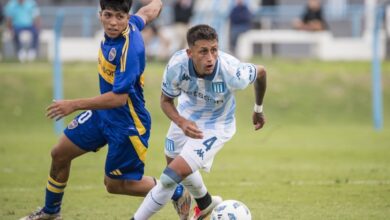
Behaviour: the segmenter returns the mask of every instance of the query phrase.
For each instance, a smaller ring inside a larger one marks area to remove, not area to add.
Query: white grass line
[[[4,187],[0,188],[0,193],[13,192],[26,192],[40,190],[44,189],[45,185],[40,186],[42,187]],[[105,188],[103,184],[98,184],[100,185],[82,185],[68,186],[67,189],[70,190],[68,189],[75,191],[82,191],[89,190],[100,189],[105,190]]]
[[[313,181],[301,180],[288,182],[292,185],[300,185],[298,186],[305,185],[309,185],[314,186],[319,185],[317,186],[326,185],[336,185],[340,184],[351,185],[390,185],[390,180],[355,180],[342,179],[338,180],[325,180]]]

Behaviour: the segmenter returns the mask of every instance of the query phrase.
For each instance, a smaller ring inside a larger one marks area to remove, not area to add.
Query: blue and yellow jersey
[[[138,134],[143,135],[149,131],[151,122],[149,113],[145,107],[145,103],[143,95],[143,85],[144,83],[143,74],[145,67],[145,50],[144,43],[142,38],[141,31],[144,27],[144,21],[138,16],[132,15],[129,21],[128,27],[122,33],[122,35],[114,39],[107,37],[102,41],[98,58],[98,69],[100,85],[100,90],[101,94],[112,91],[119,94],[128,93],[128,100],[126,105],[112,109],[98,110],[100,116],[104,122],[112,125],[122,131],[126,132],[130,135]]]

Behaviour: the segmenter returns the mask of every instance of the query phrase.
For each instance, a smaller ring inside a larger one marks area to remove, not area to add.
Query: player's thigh
[[[140,180],[144,173],[144,168],[146,156],[148,148],[148,142],[149,130],[147,134],[141,136],[136,134],[132,135],[124,134],[120,134],[120,131],[112,130],[108,132],[106,128],[105,134],[108,138],[108,154],[107,154],[105,170],[107,176],[113,179]]]

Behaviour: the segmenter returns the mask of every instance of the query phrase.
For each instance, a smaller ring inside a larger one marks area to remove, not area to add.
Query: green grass
[[[384,110],[385,128],[378,133],[373,129],[371,107],[371,67],[369,62],[322,62],[311,60],[290,60],[275,59],[261,61],[268,68],[268,87],[265,103],[267,123],[263,130],[254,132],[251,122],[253,102],[253,88],[237,93],[237,134],[216,157],[211,174],[204,173],[204,179],[211,193],[220,195],[227,199],[241,200],[249,207],[255,220],[262,219],[341,219],[387,219],[390,215],[390,114],[390,90],[390,62],[385,62],[382,67],[383,73]],[[1,63],[0,70],[0,220],[17,219],[43,204],[45,187],[50,163],[50,150],[57,140],[53,132],[53,123],[45,117],[45,109],[52,99],[52,66],[45,62],[32,64]],[[107,194],[103,182],[105,149],[97,153],[91,153],[76,159],[73,164],[63,203],[63,215],[65,219],[80,220],[91,219],[128,219],[143,200],[139,198]],[[147,175],[159,176],[164,167],[163,144],[168,122],[159,108],[160,86],[163,63],[150,63],[147,68],[145,97],[152,115],[153,125],[146,171]],[[98,95],[96,63],[68,63],[63,66],[65,98],[87,97]],[[152,219],[176,219],[172,206],[168,205]]]

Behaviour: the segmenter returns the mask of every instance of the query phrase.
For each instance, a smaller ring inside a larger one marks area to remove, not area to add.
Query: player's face
[[[218,41],[216,40],[197,40],[194,45],[190,47],[187,51],[187,53],[190,59],[192,59],[195,67],[196,72],[200,75],[209,75],[213,73],[218,55]]]
[[[115,38],[119,36],[126,28],[128,24],[129,16],[127,13],[121,11],[117,11],[106,9],[100,12],[100,19],[105,32],[109,38]]]

